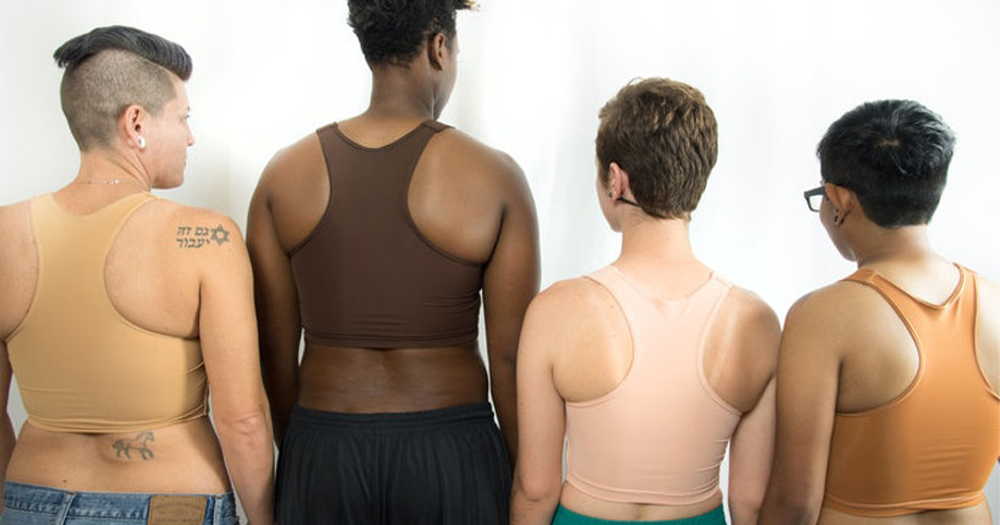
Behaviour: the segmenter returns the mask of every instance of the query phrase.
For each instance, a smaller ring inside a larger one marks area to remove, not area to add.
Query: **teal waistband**
[[[567,509],[560,504],[557,508],[551,525],[622,525],[629,524],[652,525],[726,525],[725,515],[722,505],[706,513],[691,517],[673,520],[644,521],[610,520],[591,517],[576,513]]]

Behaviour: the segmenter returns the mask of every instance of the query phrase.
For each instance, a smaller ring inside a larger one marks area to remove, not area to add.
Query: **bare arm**
[[[289,258],[280,244],[268,195],[270,179],[266,170],[250,204],[248,222],[247,244],[253,269],[261,361],[264,373],[264,382],[271,404],[275,442],[279,443],[287,427],[292,409],[297,399],[298,383],[299,348],[301,329],[297,295]]]
[[[546,291],[533,302],[525,319],[520,342],[518,362],[518,404],[520,445],[512,490],[510,518],[513,525],[549,524],[559,500],[562,482],[562,454],[565,431],[565,405],[555,386],[552,354],[558,352],[565,343],[564,332],[558,328],[566,314],[558,298],[553,299]]]
[[[24,233],[31,231],[28,201],[10,206],[0,207],[0,243],[4,248],[0,261],[0,299],[0,363],[0,399],[5,410],[3,419],[0,423],[0,502],[2,502],[3,490],[2,482],[6,477],[6,471],[16,440],[8,409],[12,373],[12,369],[5,341],[22,321],[30,306],[35,290],[35,275],[37,271],[37,261],[34,243],[30,236]]]
[[[779,320],[770,307],[754,294],[738,288],[731,291],[716,322],[725,335],[715,349],[731,348],[728,359],[712,361],[723,368],[711,382],[725,388],[719,392],[743,413],[730,441],[728,497],[729,509],[734,525],[756,524],[767,485],[774,451],[775,397],[775,375],[781,332]]]
[[[6,344],[0,339],[0,400],[5,408],[4,417],[0,424],[0,481],[6,479],[6,471],[16,439],[9,413],[6,409],[9,401],[9,391],[11,384],[12,371],[7,354]],[[0,483],[0,501],[2,501],[4,489]],[[0,506],[0,514],[2,514],[2,506]]]
[[[743,416],[731,440],[730,451],[728,500],[733,525],[755,524],[757,520],[767,485],[773,456],[775,426],[775,384],[773,379],[768,385],[755,408]]]
[[[788,315],[780,346],[777,376],[777,432],[774,464],[759,521],[763,524],[815,524],[822,504],[830,445],[836,409],[839,375],[841,361],[836,346],[843,329],[830,321],[830,312],[837,311],[818,297],[806,297],[793,306]]]
[[[491,380],[491,393],[507,447],[509,459],[513,462],[518,452],[518,407],[516,386],[517,348],[525,312],[531,300],[538,292],[540,271],[537,224],[534,206],[527,184],[518,167],[511,161],[510,187],[494,252],[485,270],[483,290],[487,343]]]
[[[235,225],[227,217],[222,224],[230,231],[229,242],[220,245],[202,267],[201,276],[199,324],[202,349],[209,382],[215,423],[231,478],[250,523],[269,524],[273,522],[274,459],[269,408],[261,379],[256,335],[251,272],[246,250]]]

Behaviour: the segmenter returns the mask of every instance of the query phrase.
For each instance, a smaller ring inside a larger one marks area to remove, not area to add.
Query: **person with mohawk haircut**
[[[64,72],[61,87],[62,108],[81,153],[76,179],[54,192],[0,208],[0,401],[6,406],[13,373],[28,417],[15,441],[9,415],[0,424],[0,474],[4,474],[2,524],[104,525],[173,524],[235,525],[238,521],[233,486],[252,525],[268,525],[273,519],[274,461],[269,409],[260,373],[249,258],[234,221],[215,211],[192,208],[152,195],[149,190],[175,188],[183,183],[188,148],[195,142],[187,121],[190,110],[185,84],[192,71],[191,58],[180,45],[132,27],[101,27],[69,40],[54,53]],[[209,419],[209,387],[214,425]]]

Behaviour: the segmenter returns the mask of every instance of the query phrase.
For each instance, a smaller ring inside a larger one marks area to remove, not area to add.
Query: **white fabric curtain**
[[[528,176],[539,212],[544,285],[593,270],[616,257],[618,239],[605,225],[595,200],[593,145],[599,107],[635,77],[668,76],[702,89],[716,114],[720,128],[720,157],[691,227],[696,253],[722,275],[758,293],[782,316],[799,295],[850,273],[852,264],[840,258],[800,194],[819,182],[815,145],[831,121],[865,100],[912,97],[941,114],[959,136],[951,178],[930,231],[937,249],[994,280],[1000,279],[1000,223],[992,211],[1000,193],[1000,2],[993,0],[843,0],[836,2],[705,0],[482,0],[480,11],[459,14],[460,70],[458,85],[443,120],[512,155]],[[330,121],[363,111],[371,82],[357,43],[346,22],[345,0],[177,0],[170,2],[123,0],[0,0],[0,203],[10,203],[61,186],[73,176],[79,158],[57,103],[60,74],[50,55],[65,40],[99,25],[130,24],[182,43],[193,56],[195,69],[188,86],[196,145],[191,149],[185,186],[162,194],[177,201],[222,210],[244,225],[247,204],[261,170],[275,151]],[[996,523],[999,497],[995,472],[988,491]],[[16,390],[11,401],[16,426],[24,420]]]

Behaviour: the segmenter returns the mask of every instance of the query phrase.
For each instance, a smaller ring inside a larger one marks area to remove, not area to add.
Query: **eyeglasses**
[[[822,201],[826,194],[824,185],[804,192],[804,197],[810,210],[814,212],[819,212]]]

